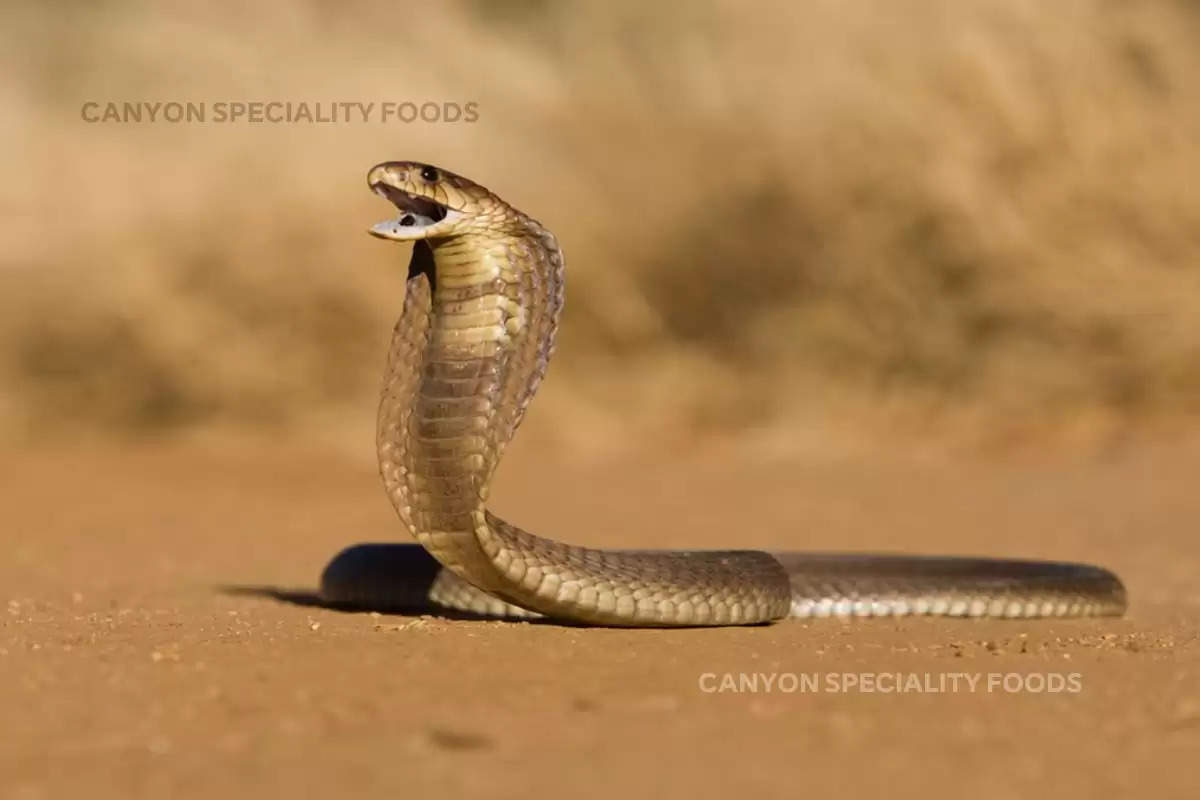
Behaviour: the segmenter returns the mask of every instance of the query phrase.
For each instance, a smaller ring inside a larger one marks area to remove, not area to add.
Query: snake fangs
[[[346,549],[331,562],[322,576],[321,595],[328,603],[396,610],[433,606],[491,616],[546,616],[560,620],[615,626],[694,626],[762,623],[787,617],[922,615],[1032,617],[1122,614],[1125,606],[1124,588],[1112,572],[1084,564],[975,558],[726,551],[606,550],[579,547],[536,536],[493,516],[486,508],[491,477],[547,369],[563,303],[564,259],[552,232],[473,181],[428,164],[392,161],[373,166],[367,175],[370,188],[399,208],[400,216],[369,229],[376,237],[413,243],[403,312],[394,330],[378,417],[377,447],[383,483],[400,519],[419,545],[365,544]]]

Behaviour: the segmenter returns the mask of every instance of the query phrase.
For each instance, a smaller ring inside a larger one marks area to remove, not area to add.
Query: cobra
[[[369,229],[379,239],[413,243],[403,309],[392,338],[377,422],[377,452],[386,494],[417,545],[357,545],[338,554],[322,575],[321,595],[329,603],[378,608],[433,606],[499,617],[546,616],[560,620],[611,626],[700,626],[754,624],[790,617],[924,615],[1026,618],[1122,614],[1126,592],[1116,575],[1086,564],[1005,559],[721,550],[610,550],[579,547],[531,534],[487,511],[492,476],[548,369],[564,300],[564,258],[553,233],[474,181],[428,164],[391,160],[368,170],[369,188],[398,207],[399,216]]]

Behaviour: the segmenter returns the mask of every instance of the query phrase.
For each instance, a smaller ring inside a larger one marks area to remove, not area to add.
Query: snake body
[[[413,243],[402,316],[395,326],[378,417],[377,447],[383,484],[400,519],[419,545],[361,545],[347,549],[330,563],[322,576],[321,597],[332,603],[380,608],[432,605],[496,616],[546,616],[561,620],[616,626],[681,626],[754,624],[795,616],[875,616],[917,614],[1008,617],[1079,616],[1123,613],[1125,592],[1117,576],[1099,567],[1069,563],[972,558],[722,551],[608,550],[580,547],[533,535],[491,514],[486,507],[492,475],[547,369],[563,304],[564,258],[552,232],[478,184],[440,168],[413,162],[384,162],[368,171],[368,185],[401,209],[401,216],[370,229],[377,237]]]

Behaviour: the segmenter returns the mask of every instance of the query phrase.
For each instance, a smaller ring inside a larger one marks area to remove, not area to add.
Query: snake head
[[[391,161],[378,164],[368,171],[368,184],[373,191],[393,203],[401,212],[397,218],[375,224],[368,230],[373,236],[398,241],[452,238],[490,225],[503,217],[507,206],[488,190],[463,177],[434,166],[417,162]]]

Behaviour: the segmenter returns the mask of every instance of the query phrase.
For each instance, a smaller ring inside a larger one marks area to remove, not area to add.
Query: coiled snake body
[[[761,623],[790,616],[869,616],[919,614],[1016,617],[1121,614],[1125,604],[1123,586],[1111,572],[1083,564],[970,558],[710,551],[601,550],[573,546],[527,533],[485,510],[491,477],[547,368],[563,303],[564,261],[554,235],[480,185],[442,169],[414,162],[385,162],[368,171],[369,187],[401,209],[400,218],[375,225],[370,232],[382,238],[414,242],[403,312],[395,328],[379,411],[377,444],[382,480],[400,519],[420,545],[360,545],[344,551],[326,567],[320,592],[328,602],[379,608],[433,605],[490,615],[532,616],[616,626],[687,626]]]

